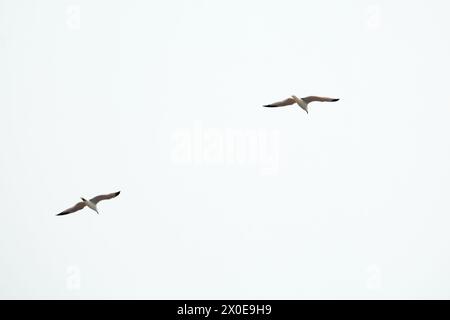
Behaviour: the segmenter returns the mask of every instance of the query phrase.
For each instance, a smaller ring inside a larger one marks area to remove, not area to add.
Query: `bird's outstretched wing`
[[[87,205],[83,202],[80,202],[78,203],[72,207],[58,214],[57,215],[57,216],[70,214],[80,210],[84,208]]]
[[[307,103],[319,101],[317,102],[335,102],[340,100],[338,99],[325,97],[313,96],[309,96],[307,97],[301,98]]]
[[[295,100],[293,98],[289,98],[282,101],[276,102],[268,105],[264,105],[264,107],[281,107],[291,105],[295,103]]]
[[[101,201],[104,200],[108,200],[116,197],[120,194],[120,190],[119,192],[112,193],[104,195],[100,195],[95,197],[89,200],[93,203],[96,204]]]

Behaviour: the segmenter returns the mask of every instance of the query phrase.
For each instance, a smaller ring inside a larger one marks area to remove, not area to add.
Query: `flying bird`
[[[76,212],[82,209],[87,206],[88,207],[98,213],[97,205],[100,201],[104,200],[108,200],[117,197],[120,193],[120,191],[117,192],[104,195],[100,195],[88,200],[84,198],[81,198],[82,201],[60,213],[56,216],[65,215]]]
[[[267,105],[264,105],[264,107],[282,107],[294,104],[296,103],[303,109],[308,113],[308,105],[309,103],[318,101],[321,102],[334,102],[339,101],[339,99],[323,97],[314,96],[310,96],[302,98],[299,98],[294,95],[291,96],[291,97],[284,100]]]

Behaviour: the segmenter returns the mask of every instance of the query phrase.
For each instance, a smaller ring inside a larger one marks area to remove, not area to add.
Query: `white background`
[[[0,0],[0,298],[159,298],[243,298],[290,299],[313,298],[450,298],[450,201],[450,93],[450,39],[447,1],[243,1],[239,0],[115,1],[46,1]],[[339,103],[311,103],[309,116],[296,106],[274,109],[260,107],[293,94],[339,97]],[[54,216],[84,197],[121,190],[119,198],[99,204],[100,216],[88,209],[63,217]],[[232,142],[226,142],[231,132],[238,133]]]

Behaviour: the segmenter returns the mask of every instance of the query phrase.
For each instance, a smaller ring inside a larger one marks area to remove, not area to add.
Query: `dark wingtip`
[[[263,105],[263,107],[275,107],[272,105]]]
[[[332,102],[335,102],[341,100],[339,99],[333,99]]]
[[[121,192],[122,191],[118,191],[117,193],[116,191],[116,196],[118,196]]]

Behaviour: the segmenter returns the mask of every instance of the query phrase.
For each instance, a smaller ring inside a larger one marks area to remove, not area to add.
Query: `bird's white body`
[[[89,200],[85,199],[82,198],[83,201],[85,202],[86,206],[98,213],[97,205]]]
[[[308,113],[308,103],[303,100],[304,99],[299,98],[294,95],[292,95],[292,97],[298,105]]]

